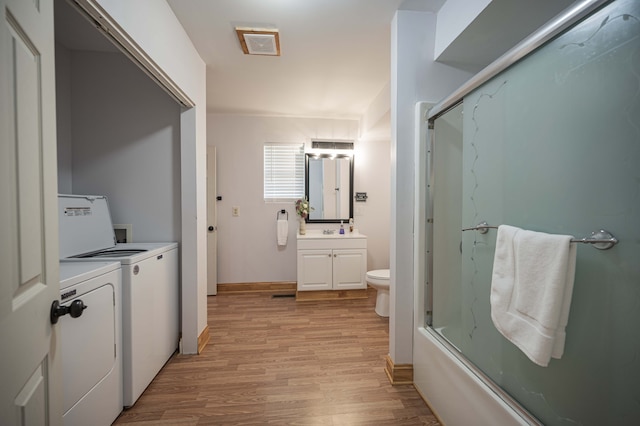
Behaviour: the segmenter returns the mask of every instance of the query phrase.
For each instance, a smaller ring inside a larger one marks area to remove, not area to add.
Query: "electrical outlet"
[[[232,206],[232,216],[236,217],[239,216],[239,206]]]

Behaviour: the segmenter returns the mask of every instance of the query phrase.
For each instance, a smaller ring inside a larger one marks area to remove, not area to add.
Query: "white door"
[[[216,173],[216,147],[212,146],[207,146],[207,213],[208,231],[207,246],[207,283],[208,281],[207,292],[208,295],[217,295],[217,200]]]
[[[56,150],[53,0],[0,0],[0,201],[0,363],[0,422],[4,425],[56,425],[62,422],[61,370],[58,326],[51,326],[49,315],[51,303],[59,298]]]

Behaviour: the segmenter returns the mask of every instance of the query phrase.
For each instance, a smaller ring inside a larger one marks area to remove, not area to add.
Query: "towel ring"
[[[599,250],[607,250],[616,245],[619,241],[618,239],[606,230],[601,229],[601,230],[592,232],[590,237],[579,238],[575,238],[569,241],[575,243],[581,243],[590,244],[595,248]],[[463,228],[462,231],[476,230],[481,234],[486,234],[489,229],[498,229],[498,227],[489,225],[486,221],[482,221],[475,226],[476,227]]]
[[[277,219],[280,219],[280,215],[282,215],[286,214],[286,220],[288,220],[288,211],[284,210],[286,209],[282,209],[277,212]]]

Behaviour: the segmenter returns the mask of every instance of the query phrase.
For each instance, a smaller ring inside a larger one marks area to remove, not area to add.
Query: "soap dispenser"
[[[342,234],[346,233],[345,232],[344,228],[344,224],[343,221],[341,221],[339,233]]]

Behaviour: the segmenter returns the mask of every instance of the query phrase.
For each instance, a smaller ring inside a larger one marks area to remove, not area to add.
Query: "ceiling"
[[[371,103],[387,86],[390,76],[390,40],[391,22],[396,10],[415,10],[437,13],[446,0],[167,0],[207,67],[207,111],[211,113],[359,119]],[[492,0],[485,9],[468,28],[441,54],[440,61],[475,73],[556,14],[574,0]],[[63,0],[56,0],[56,40],[72,50],[117,51],[111,43]],[[236,26],[279,30],[281,56],[244,55],[235,31]]]
[[[207,96],[208,112],[323,117],[359,118],[388,82],[390,74],[390,31],[392,18],[398,8],[437,12],[444,0],[192,0],[167,0],[207,66]],[[244,55],[234,29],[236,26],[253,28],[278,29],[280,38],[281,56]]]

